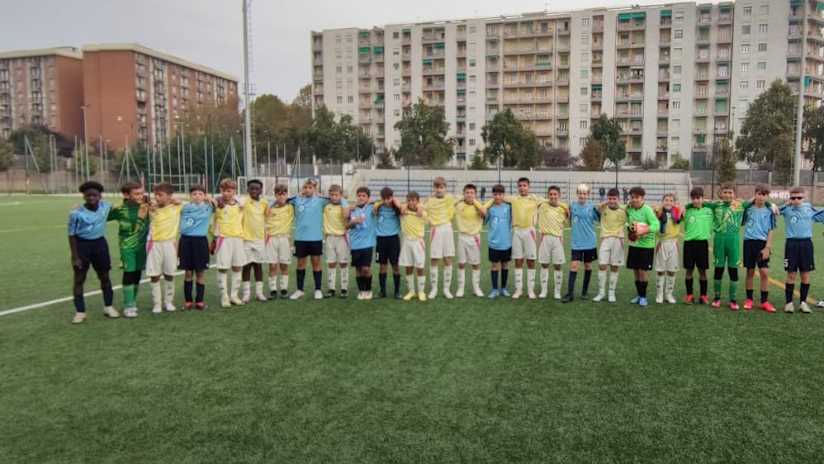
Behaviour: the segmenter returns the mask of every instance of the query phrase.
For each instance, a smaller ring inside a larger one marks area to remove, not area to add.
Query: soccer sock
[[[418,277],[417,285],[418,287],[418,291],[419,293],[423,293],[425,291],[426,281],[425,277],[422,275]]]
[[[242,296],[244,300],[250,298],[251,296],[251,282],[247,281],[243,281],[242,284]]]
[[[104,304],[105,307],[109,307],[113,305],[113,301],[114,297],[112,285],[110,279],[102,283],[101,288]]]
[[[444,272],[443,287],[445,292],[450,291],[452,281],[453,269],[453,265],[444,265]]]
[[[83,313],[85,312],[85,302],[83,294],[82,293],[80,294],[76,294],[73,296],[74,304],[76,312]]]
[[[568,284],[567,286],[568,288],[567,294],[571,296],[573,295],[575,286],[575,282],[577,278],[577,272],[575,271],[569,271]]]
[[[160,280],[156,282],[150,282],[153,306],[156,307],[160,307],[162,304],[162,292]]]
[[[473,290],[480,290],[481,269],[472,269],[471,272],[471,276],[472,280]]]
[[[501,281],[500,286],[499,288],[504,289],[506,289],[508,284],[508,269],[501,269],[500,274]]]
[[[305,279],[306,271],[305,269],[297,269],[296,272],[296,280],[297,290],[299,291],[303,291],[304,289],[304,283]]]
[[[288,273],[282,273],[280,277],[280,289],[283,291],[288,290],[288,284],[289,278]]]
[[[204,301],[205,291],[205,284],[201,284],[197,283],[195,285],[196,292],[195,301],[197,303],[201,303]]]
[[[754,295],[754,289],[748,288],[746,290],[746,298],[750,300],[752,300]]]
[[[720,299],[721,295],[722,284],[723,274],[723,268],[715,268],[714,275],[714,282],[715,299]]]
[[[641,281],[640,284],[641,293],[639,296],[643,298],[646,298],[647,294],[647,290],[648,282],[646,281]]]
[[[613,294],[616,290],[619,276],[619,271],[614,271],[616,272],[611,272],[609,275],[609,292]]]
[[[400,292],[401,278],[400,274],[393,274],[394,294],[399,294]]]
[[[554,287],[556,293],[557,291],[559,295],[563,285],[563,271],[559,270],[555,270],[553,274],[554,280]]]
[[[415,278],[414,274],[407,274],[406,277],[406,281],[409,293],[410,292],[414,292],[415,290]]]
[[[350,274],[349,273],[349,266],[344,267],[340,268],[340,291],[348,291]]]
[[[315,286],[315,290],[320,290],[322,287],[322,271],[313,271],[313,278]]]
[[[128,284],[124,285],[122,290],[123,292],[123,299],[124,309],[134,308],[136,306],[135,285]]]
[[[218,277],[217,282],[219,290],[221,293],[221,295],[228,295],[228,272],[218,272],[217,277]]]
[[[706,296],[708,292],[708,281],[705,279],[701,279],[699,280],[700,294],[702,296]]]
[[[693,278],[690,277],[685,279],[685,286],[687,295],[693,295],[694,293],[694,282]]]
[[[761,302],[762,304],[767,302],[768,300],[768,291],[761,291]]]
[[[676,277],[667,275],[666,277],[665,284],[665,296],[670,297],[674,296],[673,295],[675,285],[675,281]]]
[[[497,290],[499,288],[498,283],[498,281],[499,271],[493,270],[489,273],[491,273],[491,282],[493,290]]]
[[[730,276],[729,289],[729,298],[731,302],[735,302],[737,297],[738,275],[738,268],[728,268],[729,278]]]
[[[275,275],[270,275],[268,279],[268,281],[270,292],[277,292],[278,290],[278,277]]]
[[[656,278],[656,285],[657,297],[659,298],[663,298],[666,281],[666,275],[662,275],[658,274]]]
[[[438,290],[439,276],[439,269],[437,265],[432,265],[430,268],[430,286],[432,294],[437,294]]]
[[[527,289],[529,293],[534,293],[535,283],[536,272],[535,269],[527,269]]]
[[[364,291],[369,292],[371,291],[372,287],[372,278],[371,274],[362,277]]]
[[[584,275],[582,289],[582,295],[586,295],[588,292],[588,288],[590,283],[592,272],[591,270],[585,270]]]
[[[192,302],[193,300],[193,293],[192,295],[193,287],[193,281],[189,280],[184,280],[184,298],[185,302]]]
[[[379,273],[379,284],[380,290],[382,293],[386,293],[387,274],[385,273]]]
[[[545,294],[548,292],[549,276],[549,269],[541,267],[540,272],[540,282],[541,294]]]
[[[233,298],[237,298],[240,286],[242,279],[242,272],[231,272],[231,295]]]
[[[802,302],[806,302],[808,295],[810,287],[810,283],[801,283],[800,286],[800,301]]]
[[[521,268],[516,268],[514,272],[515,280],[515,291],[519,291],[523,289],[523,269]]]
[[[264,286],[263,287],[263,282],[258,281],[255,285],[256,293],[256,295],[262,295]]]
[[[642,290],[641,289],[641,281],[637,280],[635,280],[635,286],[637,295],[640,297],[641,295]]]
[[[598,295],[604,295],[606,291],[608,272],[605,270],[599,270],[598,275]]]
[[[462,269],[458,268],[457,275],[457,281],[456,290],[460,292],[464,290],[465,286],[466,274],[466,269]]]
[[[786,283],[785,286],[785,299],[786,303],[791,303],[793,300],[795,284],[793,283]]]
[[[328,289],[332,291],[336,290],[337,271],[337,267],[330,267],[327,271],[327,279]]]

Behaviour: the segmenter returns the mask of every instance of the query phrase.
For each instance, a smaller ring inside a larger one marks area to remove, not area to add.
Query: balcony
[[[425,43],[440,42],[444,40],[444,33],[423,33],[421,39],[422,43]]]
[[[434,82],[429,84],[425,83],[424,82],[423,89],[423,90],[428,91],[426,90],[433,91],[439,91],[444,90],[445,86],[445,82]]]
[[[629,21],[623,22],[619,21],[617,28],[617,30],[622,31],[627,31],[644,30],[646,26],[645,21]]]
[[[556,131],[556,136],[561,137],[568,137],[569,133],[568,129],[566,128],[557,128]]]
[[[663,92],[665,93],[659,93],[657,97],[659,101],[660,100],[669,100],[669,96],[670,96],[668,92]]]
[[[731,24],[733,19],[733,17],[731,13],[720,13],[718,19],[718,24]]]
[[[426,76],[429,75],[443,75],[445,72],[445,67],[424,67],[422,70],[422,75]]]

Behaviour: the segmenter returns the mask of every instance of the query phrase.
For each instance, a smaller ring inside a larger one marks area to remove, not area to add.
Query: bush
[[[670,169],[677,170],[689,170],[690,165],[689,160],[682,158],[679,154],[674,154],[671,161],[670,165]]]

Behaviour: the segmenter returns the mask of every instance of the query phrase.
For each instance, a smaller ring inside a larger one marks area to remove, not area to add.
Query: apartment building
[[[82,54],[78,49],[67,47],[34,50],[23,50],[0,53],[0,138],[8,138],[13,130],[34,125],[47,127],[51,130],[63,134],[68,137],[82,136],[81,108],[83,104],[82,83]]]
[[[335,29],[312,33],[314,107],[323,105],[337,113],[348,114],[375,138],[379,150],[399,147],[400,137],[394,127],[408,107],[419,99],[443,109],[455,142],[454,166],[470,161],[476,150],[483,149],[482,126],[498,112],[509,108],[534,133],[543,146],[568,149],[575,157],[585,144],[593,121],[603,114],[617,118],[623,129],[628,153],[626,165],[639,165],[651,159],[666,167],[677,157],[690,159],[696,168],[708,165],[714,144],[737,131],[751,102],[776,79],[786,80],[797,92],[803,77],[806,102],[818,105],[824,95],[824,2],[813,0],[740,0],[717,3],[682,2],[621,8],[598,8],[565,12],[543,12],[510,16],[390,25],[368,29]]]
[[[121,149],[136,142],[148,145],[163,146],[173,137],[186,112],[204,105],[230,105],[234,108],[238,107],[237,79],[231,75],[155,50],[136,44],[100,44],[83,47],[83,87],[85,115],[89,141],[103,139],[112,149]]]

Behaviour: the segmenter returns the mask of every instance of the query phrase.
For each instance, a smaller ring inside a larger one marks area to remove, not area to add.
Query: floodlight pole
[[[244,114],[244,149],[245,171],[247,176],[254,176],[255,167],[252,162],[251,116],[250,86],[249,57],[249,20],[248,16],[249,2],[252,0],[242,0],[243,4],[243,59],[244,67],[243,71],[244,75],[244,103],[245,107]]]

